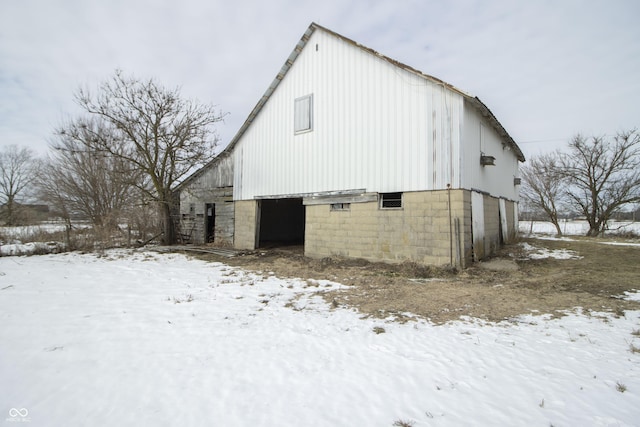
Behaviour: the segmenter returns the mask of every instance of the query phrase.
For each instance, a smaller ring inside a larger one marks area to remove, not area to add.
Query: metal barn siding
[[[234,200],[247,200],[266,196],[289,195],[357,189],[375,192],[412,191],[442,189],[448,184],[460,189],[460,161],[461,117],[464,111],[464,96],[444,86],[399,67],[380,56],[375,55],[328,32],[315,30],[286,75],[257,116],[238,141],[233,153],[236,163]],[[294,99],[313,94],[313,130],[294,135]]]
[[[463,161],[461,182],[463,188],[480,189],[497,197],[503,197],[509,200],[517,201],[519,189],[514,180],[519,176],[519,163],[518,154],[510,145],[505,143],[483,115],[470,103],[470,102],[465,101],[464,105],[463,142],[465,153]],[[495,166],[482,166],[480,160],[482,154],[495,157]]]

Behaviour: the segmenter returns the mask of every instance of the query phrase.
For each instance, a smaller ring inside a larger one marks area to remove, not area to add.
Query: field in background
[[[608,229],[605,233],[606,236],[621,236],[640,237],[640,222],[622,221],[613,221],[608,224]],[[555,235],[556,231],[555,227],[552,223],[545,221],[531,221],[519,220],[519,229],[520,233],[529,234],[536,234]],[[589,228],[588,222],[579,220],[565,220],[560,223],[561,229],[564,235],[576,235],[585,236]]]
[[[74,222],[70,229],[62,221],[56,222],[52,221],[36,225],[8,227],[0,227],[0,256],[44,254],[64,252],[70,250],[99,251],[109,248],[138,246],[147,240],[147,234],[130,229],[125,225],[121,225],[118,229],[108,234],[104,233],[96,233],[90,222]]]
[[[12,243],[7,241],[10,239],[18,240],[25,243],[31,241],[39,241],[43,236],[54,235],[65,231],[65,225],[61,222],[48,222],[37,225],[22,226],[10,227],[0,227],[0,240],[5,240],[5,243]],[[544,221],[537,221],[519,220],[519,230],[521,233],[556,234],[555,227],[550,222]],[[633,222],[627,221],[613,221],[609,223],[609,229],[606,234],[612,235],[630,233],[628,232],[636,233],[640,238],[640,221]],[[588,225],[586,221],[574,220],[561,221],[561,228],[564,234],[571,235],[585,235],[588,229]],[[90,223],[74,223],[73,229],[84,229],[91,228]]]

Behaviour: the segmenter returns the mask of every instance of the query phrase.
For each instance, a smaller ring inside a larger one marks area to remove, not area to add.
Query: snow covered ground
[[[182,255],[141,252],[109,251],[106,256],[72,253],[26,257],[0,257],[0,421],[3,425],[74,426],[391,426],[401,421],[417,426],[634,426],[640,421],[640,353],[631,352],[640,345],[640,311],[627,312],[625,317],[573,315],[553,320],[543,316],[525,316],[511,323],[489,324],[470,319],[438,326],[421,321],[404,324],[364,318],[350,309],[333,309],[313,292],[342,286],[326,281],[283,280],[267,273],[249,273],[236,268],[189,259]]]
[[[545,234],[556,235],[556,230],[553,224],[547,221],[531,221],[519,220],[519,229],[520,233],[527,234],[531,233],[536,234]],[[590,227],[586,221],[578,220],[562,220],[560,225],[563,235],[576,235],[585,236]],[[616,233],[633,232],[640,235],[640,222],[620,221],[611,221],[609,224],[609,230],[606,235],[615,236]]]

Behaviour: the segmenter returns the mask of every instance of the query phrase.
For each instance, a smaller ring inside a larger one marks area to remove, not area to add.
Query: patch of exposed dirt
[[[567,241],[524,239],[522,241],[539,248],[574,251],[578,258],[570,259],[529,259],[523,244],[508,245],[495,257],[484,262],[476,263],[462,271],[405,263],[396,265],[338,258],[312,259],[304,257],[302,247],[294,247],[256,251],[229,259],[209,254],[197,254],[198,258],[218,261],[263,273],[272,272],[281,277],[294,277],[304,279],[325,279],[348,285],[349,289],[319,293],[334,306],[353,307],[366,315],[383,318],[394,316],[400,320],[408,320],[413,315],[439,323],[458,319],[462,316],[476,317],[490,321],[499,321],[530,313],[560,315],[580,307],[586,312],[611,312],[623,316],[625,310],[640,310],[640,303],[618,298],[626,291],[640,290],[640,247],[606,246],[597,241],[586,239]]]

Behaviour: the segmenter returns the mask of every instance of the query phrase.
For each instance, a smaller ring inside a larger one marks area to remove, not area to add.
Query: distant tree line
[[[601,236],[606,230],[610,220],[622,217],[634,219],[640,200],[640,133],[634,129],[627,131],[622,131],[611,137],[576,135],[569,143],[567,152],[559,150],[532,158],[521,170],[523,183],[521,191],[522,208],[546,217],[556,228],[558,236],[562,234],[560,223],[561,218],[570,216],[584,218],[589,224],[587,236]]]
[[[176,185],[192,171],[213,159],[218,139],[214,126],[225,117],[212,106],[182,98],[179,89],[167,89],[152,79],[144,80],[125,75],[117,70],[111,78],[101,83],[95,92],[81,87],[73,96],[84,112],[57,127],[50,142],[50,153],[43,159],[36,159],[32,151],[14,146],[6,147],[0,151],[0,216],[6,225],[15,225],[25,220],[17,210],[22,200],[39,200],[49,205],[55,213],[70,225],[73,218],[82,217],[90,220],[95,230],[104,235],[114,232],[123,221],[136,229],[150,230],[167,245],[175,242],[175,212],[178,201],[173,198]]]

